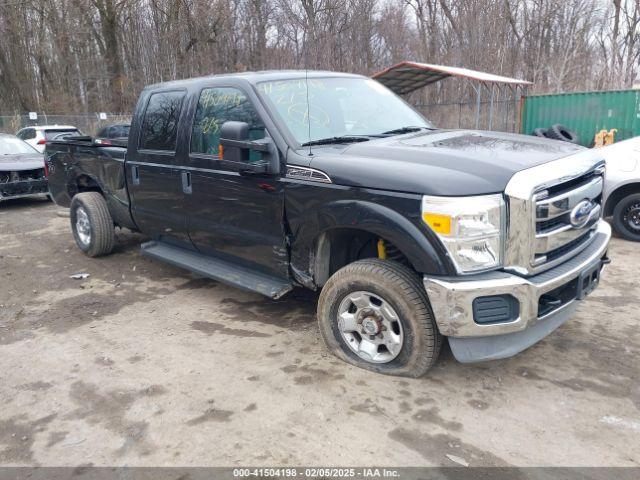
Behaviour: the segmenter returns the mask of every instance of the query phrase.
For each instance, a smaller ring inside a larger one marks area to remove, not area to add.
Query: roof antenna
[[[305,84],[306,94],[307,110],[306,114],[308,126],[308,132],[309,152],[308,156],[313,156],[312,150],[311,139],[310,109],[309,94],[308,71],[308,42],[305,37]],[[305,36],[306,38],[306,31]]]

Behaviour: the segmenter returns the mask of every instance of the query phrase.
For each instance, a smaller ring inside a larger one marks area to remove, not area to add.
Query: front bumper
[[[46,178],[41,179],[37,179],[9,182],[0,184],[0,201],[4,200],[21,198],[36,195],[49,194],[48,186],[48,182]]]
[[[542,296],[577,283],[582,272],[603,263],[611,236],[611,228],[606,222],[600,221],[592,243],[577,255],[556,267],[534,276],[524,278],[514,274],[498,271],[466,277],[424,277],[424,283],[440,332],[448,337],[454,355],[459,361],[469,362],[505,358],[516,354],[532,345],[566,321],[577,305],[579,295],[566,299],[556,307],[539,315]],[[497,323],[477,323],[474,318],[473,303],[476,298],[495,295],[510,295],[516,299],[519,305],[517,317],[509,321]]]

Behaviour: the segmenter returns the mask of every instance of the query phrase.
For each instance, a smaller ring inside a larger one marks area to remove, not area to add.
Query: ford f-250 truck
[[[158,84],[144,88],[134,112],[127,149],[74,140],[48,143],[46,150],[50,190],[56,203],[70,208],[71,227],[78,247],[89,256],[108,255],[114,244],[114,225],[143,232],[152,239],[141,246],[143,254],[275,299],[298,287],[320,289],[317,312],[320,330],[331,352],[349,363],[385,374],[421,376],[436,362],[443,337],[447,337],[456,359],[469,362],[509,357],[536,343],[566,321],[581,301],[597,286],[610,238],[610,227],[601,218],[604,164],[597,152],[557,141],[504,133],[438,130],[392,92],[371,79],[355,75],[318,72],[277,71],[214,76]]]

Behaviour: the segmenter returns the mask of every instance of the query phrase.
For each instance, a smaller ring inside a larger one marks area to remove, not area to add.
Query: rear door
[[[186,102],[186,89],[154,91],[141,99],[144,114],[136,119],[136,132],[129,143],[129,152],[134,151],[126,160],[127,182],[131,200],[133,218],[141,231],[158,240],[184,247],[193,248],[188,236],[186,219],[184,212],[186,199],[183,190],[180,172],[177,167],[178,131],[180,121]],[[136,145],[131,145],[137,140]]]
[[[251,139],[264,138],[267,132],[252,91],[229,84],[212,84],[195,93],[190,107],[192,120],[190,148],[185,157],[185,165],[188,169],[192,193],[188,219],[190,236],[197,249],[204,253],[215,255],[280,278],[288,278],[288,256],[283,225],[284,199],[283,185],[278,178],[261,174],[254,174],[243,171],[243,166],[222,160],[219,150],[219,130],[224,121],[241,121],[249,124]],[[260,160],[260,152],[251,152],[250,161]]]

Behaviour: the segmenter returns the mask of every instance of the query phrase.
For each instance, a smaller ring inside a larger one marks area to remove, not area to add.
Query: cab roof
[[[187,79],[164,82],[149,85],[144,89],[155,89],[167,87],[187,87],[199,84],[211,79],[228,78],[243,80],[251,84],[255,84],[266,81],[273,81],[299,79],[310,78],[342,77],[361,78],[369,78],[360,75],[328,71],[312,70],[267,70],[269,71],[246,72],[211,75]]]

